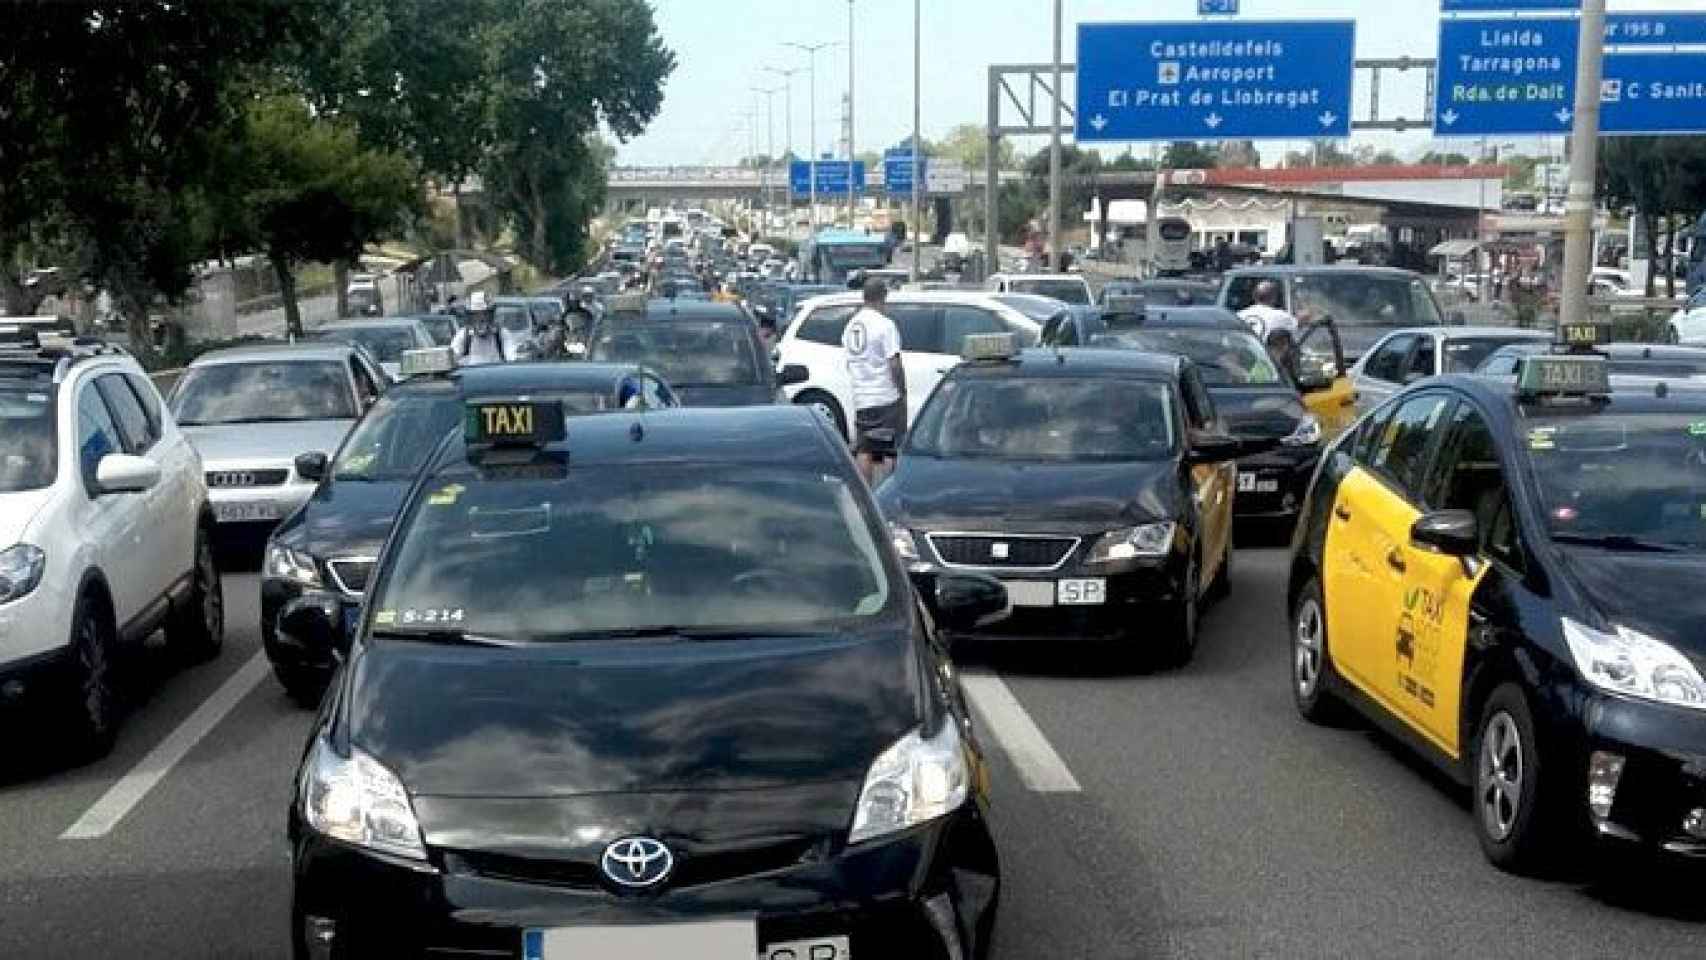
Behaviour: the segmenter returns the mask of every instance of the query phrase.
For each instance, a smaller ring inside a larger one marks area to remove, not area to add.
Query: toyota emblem
[[[617,885],[629,888],[645,888],[655,886],[669,877],[673,870],[674,860],[670,850],[660,841],[646,837],[629,837],[614,841],[605,848],[601,860],[601,869],[608,879]]]

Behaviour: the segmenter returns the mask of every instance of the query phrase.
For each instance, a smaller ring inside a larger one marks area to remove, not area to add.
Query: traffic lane
[[[1010,896],[1004,900],[1002,956],[1031,956],[1059,936],[1119,944],[1114,956],[1399,956],[1462,953],[1475,956],[1622,956],[1637,942],[1643,951],[1695,955],[1706,941],[1698,865],[1670,860],[1605,863],[1606,873],[1545,881],[1508,876],[1484,862],[1472,831],[1467,794],[1388,738],[1363,725],[1337,731],[1310,726],[1297,717],[1291,701],[1284,596],[1286,549],[1239,550],[1231,599],[1206,613],[1197,660],[1183,670],[1121,675],[1107,670],[1093,648],[1056,640],[978,644],[967,658],[995,667],[1074,773],[1086,799],[1028,811],[1022,832],[1000,832]],[[1104,890],[1123,891],[1144,902],[1116,904],[1096,934],[1074,927],[1095,920]],[[1031,952],[1004,952],[1014,939]]]
[[[13,785],[18,797],[0,797],[0,851],[11,867],[0,880],[0,956],[32,956],[53,943],[73,945],[78,952],[100,956],[279,956],[284,953],[290,880],[282,822],[291,773],[312,715],[291,706],[269,677],[248,684],[243,697],[105,835],[73,841],[59,837],[163,739],[171,736],[232,677],[238,677],[259,653],[257,577],[225,576],[228,621],[225,652],[217,662],[167,682],[125,729],[113,756],[87,769],[101,771],[78,796],[30,796],[27,783]],[[15,798],[31,801],[28,817],[15,816]]]

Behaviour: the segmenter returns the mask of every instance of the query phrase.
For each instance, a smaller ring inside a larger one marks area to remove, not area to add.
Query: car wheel
[[[1291,684],[1295,704],[1300,715],[1309,722],[1324,725],[1337,725],[1347,718],[1346,708],[1329,687],[1329,679],[1333,670],[1328,653],[1328,638],[1324,604],[1319,581],[1311,580],[1302,590],[1292,612],[1291,620],[1292,628]]]
[[[839,404],[831,395],[818,390],[803,391],[793,400],[797,404],[815,407],[829,419],[844,440],[850,440],[849,427]]]
[[[274,664],[274,675],[289,698],[299,706],[306,709],[313,709],[318,707],[329,685],[330,675],[324,671]]]
[[[115,652],[113,648],[113,627],[103,605],[92,595],[85,593],[78,601],[73,615],[70,684],[67,700],[67,739],[80,756],[92,759],[110,752],[116,737],[119,707],[116,687]]]
[[[1170,617],[1167,632],[1166,661],[1173,666],[1187,665],[1194,657],[1197,648],[1201,600],[1200,587],[1200,560],[1194,555],[1186,571],[1186,580],[1181,601]]]
[[[1474,793],[1472,799],[1477,835],[1484,854],[1496,867],[1515,873],[1536,873],[1567,851],[1568,839],[1558,773],[1546,768],[1531,712],[1520,686],[1507,683],[1494,690],[1482,709],[1472,754],[1474,765]]]
[[[198,526],[195,544],[195,562],[191,592],[184,606],[175,612],[167,630],[168,643],[174,652],[186,662],[196,663],[214,659],[223,650],[224,614],[222,585],[209,534],[205,526]]]

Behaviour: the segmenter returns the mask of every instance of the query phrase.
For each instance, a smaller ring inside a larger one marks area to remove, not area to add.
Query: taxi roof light
[[[558,401],[535,401],[524,398],[471,401],[465,406],[464,437],[466,444],[472,448],[503,447],[538,448],[566,439],[566,420],[562,404]]]
[[[1004,361],[1012,359],[1017,354],[1016,339],[1010,331],[1000,333],[974,334],[965,336],[962,348],[962,359],[973,362]]]
[[[1523,358],[1518,372],[1517,391],[1520,399],[1527,401],[1543,398],[1588,398],[1608,396],[1611,392],[1607,357],[1592,353],[1569,353],[1536,355]]]
[[[399,364],[401,376],[405,378],[417,376],[446,373],[455,369],[456,364],[452,349],[446,346],[406,350],[402,353]]]

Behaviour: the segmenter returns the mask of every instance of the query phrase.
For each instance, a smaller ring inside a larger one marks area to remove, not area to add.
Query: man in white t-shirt
[[[458,366],[471,366],[513,362],[520,358],[523,345],[515,335],[495,323],[495,307],[483,291],[476,291],[470,296],[465,323],[452,339],[451,347]]]
[[[863,285],[863,306],[849,320],[842,337],[855,409],[856,451],[858,467],[867,484],[872,481],[879,466],[895,455],[906,428],[907,397],[899,329],[883,311],[889,289],[880,278],[870,278]]]
[[[1280,330],[1288,331],[1294,340],[1299,327],[1297,319],[1289,313],[1277,306],[1279,299],[1279,287],[1273,280],[1262,280],[1256,287],[1253,304],[1238,314],[1258,339],[1266,343],[1270,334]]]

